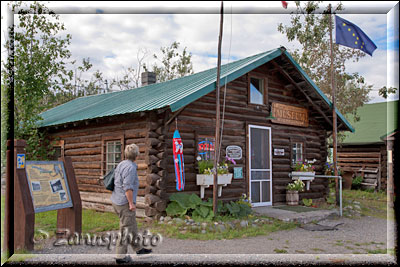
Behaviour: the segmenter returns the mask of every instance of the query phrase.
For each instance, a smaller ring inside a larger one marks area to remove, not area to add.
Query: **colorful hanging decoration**
[[[173,153],[175,170],[176,178],[176,189],[181,192],[184,188],[185,180],[184,167],[183,148],[183,144],[179,133],[177,129],[176,129],[173,136]]]

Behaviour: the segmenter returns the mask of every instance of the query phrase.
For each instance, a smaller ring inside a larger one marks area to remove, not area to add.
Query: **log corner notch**
[[[146,206],[145,211],[145,215],[150,218],[155,218],[165,212],[168,198],[165,193],[166,183],[166,146],[165,139],[166,127],[165,123],[168,112],[153,112],[149,112],[147,119],[147,127],[146,146],[145,159],[147,166],[147,170],[145,194],[145,202]]]

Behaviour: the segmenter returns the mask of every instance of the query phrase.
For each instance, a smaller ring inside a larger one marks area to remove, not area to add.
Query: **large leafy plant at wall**
[[[212,202],[212,198],[207,201],[202,201],[201,198],[194,194],[175,193],[170,196],[170,203],[167,208],[166,211],[169,216],[182,216],[186,215],[191,216],[194,220],[199,221],[210,221],[214,218],[214,213],[212,209],[213,205]]]

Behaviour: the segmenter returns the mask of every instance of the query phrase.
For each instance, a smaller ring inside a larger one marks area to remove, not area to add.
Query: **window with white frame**
[[[105,152],[106,164],[106,173],[108,173],[111,169],[116,167],[121,160],[122,156],[121,141],[117,140],[113,141],[106,141],[106,148]]]
[[[263,79],[256,78],[254,77],[250,77],[250,103],[252,104],[256,104],[263,105],[264,103],[264,86]]]
[[[303,158],[304,151],[303,153],[304,149],[303,143],[299,142],[296,142],[292,143],[292,163],[293,165],[299,162],[302,162],[304,157]]]

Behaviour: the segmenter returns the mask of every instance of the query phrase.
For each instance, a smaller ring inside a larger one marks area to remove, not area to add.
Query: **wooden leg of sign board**
[[[35,216],[34,209],[27,178],[26,176],[25,167],[21,168],[17,168],[17,154],[22,154],[26,155],[25,150],[26,142],[23,140],[14,140],[14,210],[14,248],[15,252],[22,249],[33,250],[34,246],[33,240],[34,236],[34,230]]]
[[[59,161],[63,161],[68,183],[72,201],[73,207],[69,208],[59,209],[57,213],[57,229],[56,233],[58,238],[65,238],[75,233],[82,234],[82,205],[80,195],[77,184],[71,158],[69,156],[64,158],[60,158]]]

